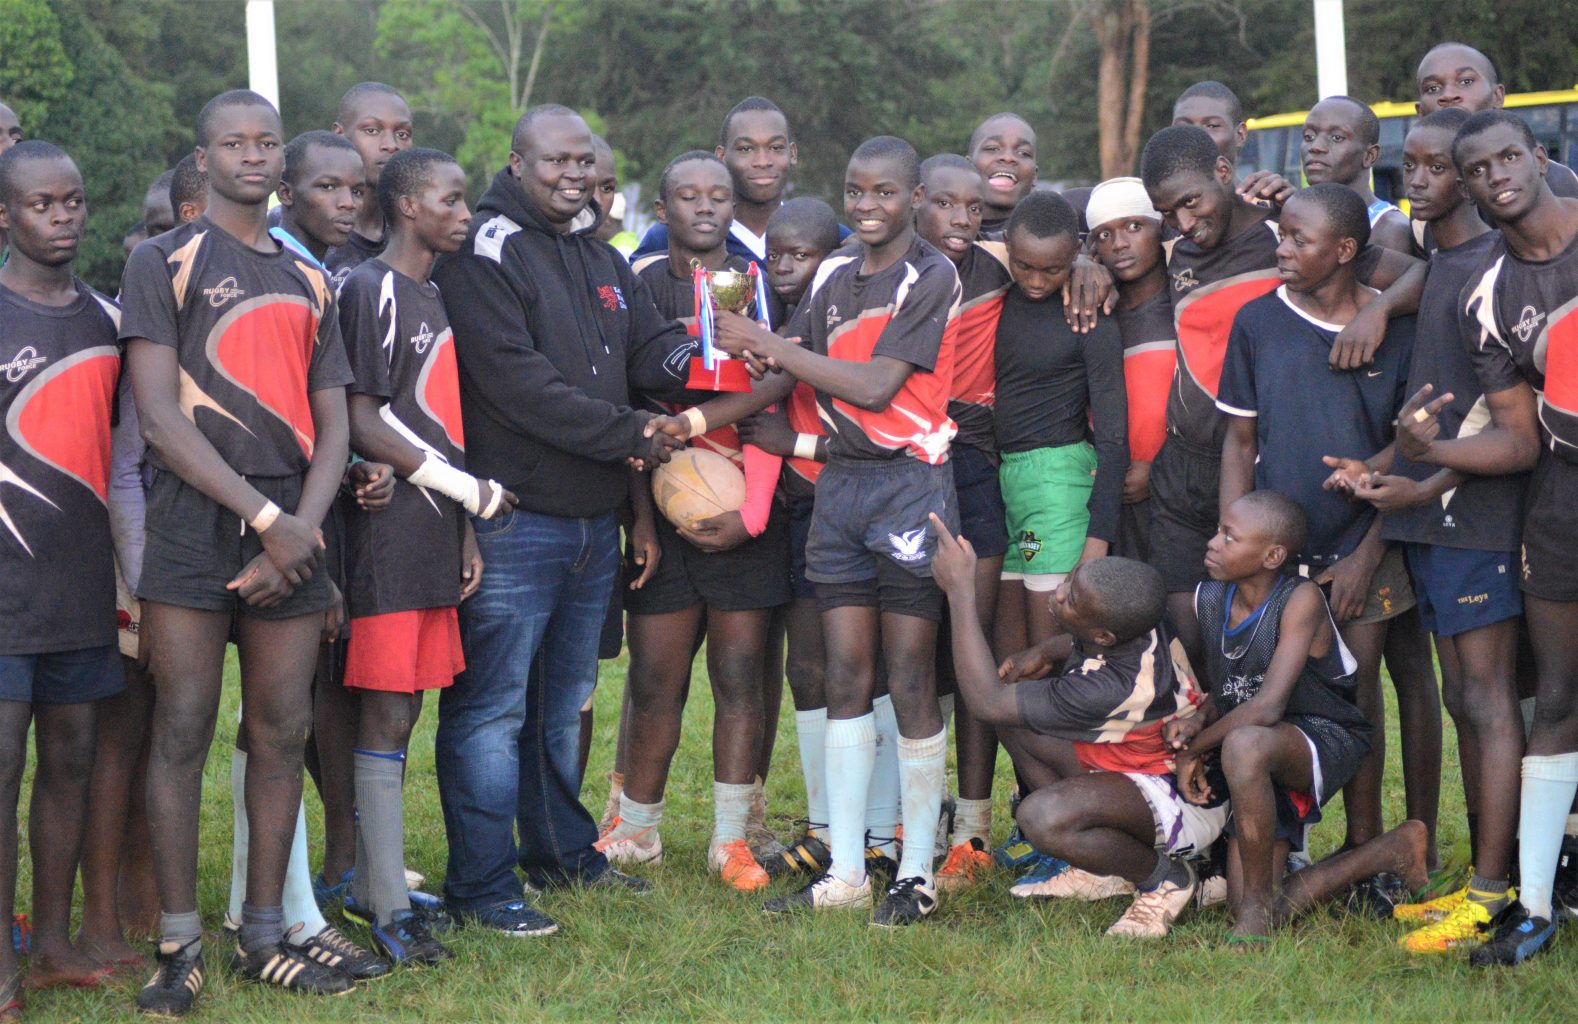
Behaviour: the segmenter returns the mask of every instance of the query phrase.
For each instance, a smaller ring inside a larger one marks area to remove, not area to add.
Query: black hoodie
[[[556,516],[597,516],[617,509],[626,498],[627,476],[624,460],[649,450],[642,430],[651,414],[630,408],[631,392],[665,396],[681,390],[695,343],[680,325],[658,313],[650,293],[616,249],[594,238],[589,230],[561,233],[530,203],[516,178],[500,170],[480,201],[465,245],[456,254],[439,259],[432,276],[441,290],[456,342],[468,472],[501,482],[518,496],[521,509]]]

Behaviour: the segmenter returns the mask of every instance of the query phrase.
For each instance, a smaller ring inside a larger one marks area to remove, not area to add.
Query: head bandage
[[[1158,221],[1162,219],[1160,214],[1155,210],[1140,179],[1136,177],[1119,177],[1107,180],[1095,186],[1090,195],[1086,208],[1086,222],[1092,230],[1101,225],[1117,219],[1147,218]]]

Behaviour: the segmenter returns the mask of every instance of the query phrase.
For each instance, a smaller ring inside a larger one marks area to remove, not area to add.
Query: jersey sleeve
[[[1026,726],[1036,733],[1077,742],[1089,742],[1101,731],[1133,688],[1122,681],[1111,665],[1097,659],[1088,659],[1061,675],[1016,684],[1015,692],[1020,715]]]
[[[314,348],[307,372],[307,392],[311,392],[346,386],[355,382],[346,355],[336,304],[332,294],[326,294],[316,333]]]
[[[1254,371],[1254,336],[1246,329],[1241,312],[1235,319],[1229,338],[1219,383],[1216,405],[1225,414],[1242,417],[1256,417],[1258,407]]]
[[[383,340],[392,329],[393,303],[387,316],[379,316],[380,290],[370,287],[365,275],[353,274],[342,285],[337,299],[341,334],[349,367],[355,379],[349,388],[349,392],[389,399],[394,395],[389,373],[389,354],[384,347]]]
[[[1128,414],[1122,338],[1112,319],[1103,318],[1097,328],[1079,337],[1083,355],[1097,466],[1092,491],[1087,504],[1089,515],[1088,536],[1113,543],[1117,540],[1123,488],[1129,461]]]
[[[1467,347],[1474,370],[1485,393],[1490,394],[1510,389],[1526,381],[1511,350],[1502,339],[1499,327],[1495,321],[1493,295],[1473,295],[1478,275],[1466,285],[1459,303],[1458,329],[1461,343]]]
[[[872,355],[895,358],[928,372],[935,369],[947,324],[959,305],[962,292],[957,276],[948,265],[932,264],[919,271],[911,265],[899,286],[893,314],[873,347]]]
[[[173,348],[179,347],[179,329],[177,304],[164,253],[149,241],[144,241],[135,248],[123,272],[119,337],[123,341],[140,337]]]

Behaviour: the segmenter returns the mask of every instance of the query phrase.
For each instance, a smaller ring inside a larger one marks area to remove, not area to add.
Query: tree
[[[14,110],[26,131],[33,133],[51,104],[65,97],[76,71],[64,50],[59,21],[45,0],[0,0],[0,99]]]
[[[1148,83],[1151,33],[1151,16],[1146,0],[1096,0],[1090,16],[1100,48],[1097,82],[1097,111],[1101,172],[1104,179],[1132,173],[1139,149]]]

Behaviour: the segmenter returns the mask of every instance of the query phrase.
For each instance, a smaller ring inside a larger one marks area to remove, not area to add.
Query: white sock
[[[731,784],[714,781],[714,831],[709,846],[709,852],[726,843],[746,839],[746,824],[752,798],[755,792],[754,783]]]
[[[827,713],[825,707],[795,711],[797,738],[807,798],[807,810],[811,833],[827,841],[828,807],[825,735],[827,727]]]
[[[890,695],[874,698],[872,714],[876,737],[875,761],[866,806],[866,844],[890,857],[897,857],[897,828],[899,820],[900,785],[898,763],[898,729]]]
[[[248,860],[249,829],[245,805],[245,781],[247,753],[235,748],[232,752],[231,783],[233,811],[232,875],[229,898],[229,918],[238,923],[241,919],[242,905],[245,895]]]
[[[980,838],[985,846],[990,847],[992,804],[991,798],[977,800],[958,797],[955,803],[955,810],[953,844],[957,845],[968,842],[971,838]]]
[[[1578,784],[1578,752],[1544,756],[1526,755],[1522,762],[1522,783],[1519,831],[1520,900],[1531,916],[1552,920],[1552,895],[1563,830]]]
[[[314,897],[307,847],[307,826],[303,804],[299,804],[294,836],[285,876],[282,900],[287,941],[299,945],[318,935],[327,925]],[[290,931],[296,922],[302,926],[294,932]]]
[[[929,885],[933,880],[932,860],[945,783],[947,732],[945,728],[932,737],[915,739],[899,736],[897,746],[902,795],[904,840],[898,878],[923,877]]]
[[[867,796],[872,783],[877,744],[876,726],[870,713],[853,719],[827,721],[825,739],[829,820],[829,844],[832,856],[831,873],[853,886],[865,880],[864,860]]]
[[[655,830],[636,840],[637,845],[649,849],[656,841],[655,831],[661,823],[666,801],[660,800],[652,804],[643,804],[634,800],[625,793],[621,793],[620,798],[619,823],[610,834],[616,841],[632,837],[646,829]]]

